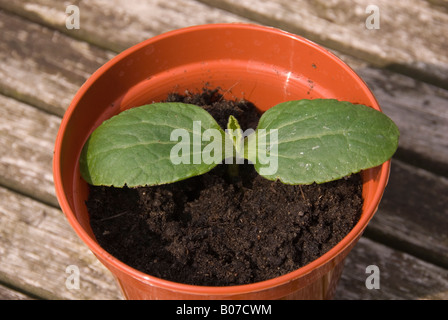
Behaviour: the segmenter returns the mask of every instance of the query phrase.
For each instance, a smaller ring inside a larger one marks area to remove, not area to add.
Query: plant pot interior
[[[218,286],[239,285],[268,280],[295,270],[323,255],[347,235],[357,222],[362,212],[362,181],[358,175],[319,185],[294,186],[268,180],[258,175],[251,164],[239,164],[235,166],[222,164],[205,175],[162,186],[130,188],[92,187],[87,205],[89,209],[92,228],[99,243],[112,255],[130,266],[148,274],[171,281],[196,285]],[[203,89],[202,93],[170,94],[168,101],[182,102],[200,105],[213,115],[224,131],[229,115],[235,116],[245,130],[256,127],[259,115],[254,105],[246,101],[224,100],[218,90]],[[230,175],[229,169],[239,170],[237,177]]]

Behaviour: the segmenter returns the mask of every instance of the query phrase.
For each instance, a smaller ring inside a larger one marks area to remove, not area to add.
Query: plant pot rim
[[[99,68],[81,87],[74,97],[61,122],[55,144],[53,163],[53,171],[56,194],[61,208],[72,227],[78,235],[87,245],[94,254],[108,262],[112,268],[121,270],[142,282],[152,285],[179,292],[192,293],[198,295],[233,295],[259,291],[287,283],[297,278],[308,274],[313,270],[323,265],[334,258],[361,236],[365,227],[375,213],[388,181],[390,166],[390,160],[378,167],[379,173],[378,179],[381,187],[376,190],[372,202],[362,211],[365,211],[356,225],[339,243],[317,259],[296,270],[275,278],[250,284],[226,286],[203,286],[178,283],[158,278],[141,272],[118,260],[101,247],[87,232],[81,225],[71,207],[63,186],[61,171],[61,149],[64,133],[70,118],[80,100],[90,86],[111,67],[132,53],[152,43],[174,36],[206,29],[251,29],[289,37],[305,43],[314,49],[323,53],[351,74],[361,86],[367,87],[362,79],[347,65],[332,53],[313,42],[300,36],[292,34],[276,28],[244,23],[218,23],[193,26],[167,32],[144,41],[123,51]],[[370,100],[375,104],[371,107],[381,111],[372,93],[367,89]]]

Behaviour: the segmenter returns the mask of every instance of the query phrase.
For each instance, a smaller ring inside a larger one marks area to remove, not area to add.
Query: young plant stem
[[[305,196],[301,185],[299,185],[299,190],[300,188],[301,195],[304,201],[308,201],[307,200]]]
[[[233,181],[237,179],[239,175],[239,165],[236,163],[230,163],[232,164],[227,164],[228,167],[227,172],[228,175],[231,180]]]
[[[241,148],[240,144],[242,140],[242,131],[240,125],[235,117],[231,115],[228,120],[226,133],[228,138],[232,141],[232,153],[235,153],[235,157],[233,157],[232,162],[228,164],[227,174],[232,181],[236,181],[239,175],[239,170],[237,158]]]

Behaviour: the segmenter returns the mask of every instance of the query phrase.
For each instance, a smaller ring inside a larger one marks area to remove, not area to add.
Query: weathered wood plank
[[[0,91],[7,95],[57,114],[62,115],[84,80],[103,63],[114,55],[109,52],[103,51],[36,24],[0,12],[3,23],[5,41],[0,43]],[[339,54],[341,58],[353,67],[372,89],[384,111],[394,119],[402,131],[399,153],[400,157],[418,166],[422,166],[448,176],[448,131],[443,129],[448,127],[448,91],[396,73],[370,67],[358,59]],[[27,46],[25,39],[29,40],[35,45]]]
[[[336,1],[318,0],[314,1],[298,0],[293,1],[285,0],[270,1],[256,0],[200,0],[200,1],[223,9],[261,23],[278,27],[294,33],[302,35],[318,43],[338,51],[358,57],[371,63],[376,66],[385,67],[420,78],[448,89],[448,34],[446,27],[448,23],[448,14],[427,2],[419,0],[404,0],[396,1],[378,0],[373,3],[369,0],[340,0]],[[379,29],[367,29],[366,20],[372,13],[366,11],[367,7],[373,4],[379,8],[380,18]]]
[[[248,22],[253,21],[282,28],[305,36],[328,47],[359,57],[379,66],[391,66],[434,81],[446,87],[447,81],[448,58],[445,53],[447,49],[447,35],[444,28],[448,21],[448,14],[438,6],[433,6],[429,2],[418,0],[393,2],[382,0],[374,2],[380,10],[380,30],[370,30],[366,29],[366,20],[369,15],[366,11],[367,6],[372,4],[368,0],[312,1],[294,1],[280,0],[268,2],[257,0],[211,0],[166,2],[162,0],[143,1],[139,0],[126,1],[122,0],[107,1],[95,0],[78,4],[80,11],[80,29],[67,29],[65,23],[67,16],[65,12],[67,4],[59,1],[47,0],[13,2],[6,0],[0,0],[0,7],[27,17],[33,20],[53,27],[73,36],[119,52],[140,41],[166,31],[191,25],[221,22]],[[101,24],[97,22],[98,17],[102,17]],[[431,29],[425,26],[431,22]],[[210,6],[203,5],[199,2],[205,3]]]
[[[418,259],[408,254],[395,250],[383,245],[362,237],[358,243],[349,254],[346,260],[345,267],[335,295],[335,299],[340,300],[418,300],[422,299],[435,300],[448,300],[448,270],[433,265]],[[367,277],[372,274],[371,271],[366,274],[366,267],[373,264],[379,268],[379,289],[368,289],[366,286]]]
[[[0,92],[6,95],[56,114],[63,115],[75,93],[88,77],[99,67],[114,56],[113,53],[99,49],[84,42],[75,40],[63,35],[59,32],[55,31],[4,12],[0,10],[0,26],[2,38],[0,42]]]
[[[448,269],[448,179],[433,174],[424,170],[397,161],[392,162],[390,179],[378,211],[367,228],[366,235],[401,250],[412,253],[416,256],[444,267]]]
[[[60,211],[4,189],[0,187],[0,233],[1,247],[0,280],[5,283],[13,283],[15,287],[46,299],[122,299],[111,275],[96,259],[84,245],[80,243]],[[448,270],[427,263],[407,254],[392,249],[363,237],[348,256],[345,268],[335,299],[448,299]],[[367,265],[377,265],[380,271],[380,290],[370,290],[365,287]],[[76,265],[80,270],[80,290],[68,289],[65,284],[68,275],[65,270],[68,265]]]
[[[121,299],[121,294],[110,272],[104,267],[81,241],[71,228],[61,211],[54,208],[0,187],[0,281],[38,297],[45,299]],[[66,273],[66,268],[71,265],[76,266],[79,270],[79,289],[70,289],[65,285],[70,273]]]
[[[446,10],[444,11],[448,12],[448,1],[446,0],[424,0],[426,1],[435,7],[436,10]]]
[[[0,300],[34,300],[34,299],[27,295],[17,291],[11,289],[4,286],[0,285]]]
[[[61,118],[51,115],[33,107],[4,96],[0,95],[0,108],[2,112],[2,117],[0,121],[0,185],[19,191],[41,201],[57,206],[58,204],[55,194],[53,180],[52,167],[54,143],[60,123]]]
[[[69,4],[63,1],[51,0],[28,0],[18,1],[0,0],[0,7],[28,18],[34,21],[50,26],[75,37],[114,51],[119,52],[139,42],[164,32],[193,25],[212,23],[247,22],[248,20],[222,10],[194,1],[181,0],[177,1],[153,0],[94,0],[77,2],[80,12],[80,29],[66,29],[66,8]]]

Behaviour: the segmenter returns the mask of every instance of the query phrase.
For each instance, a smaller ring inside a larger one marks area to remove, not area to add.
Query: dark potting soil
[[[220,165],[206,174],[168,185],[133,188],[91,187],[87,204],[91,219],[91,226],[100,245],[111,254],[125,263],[150,275],[177,282],[199,285],[222,286],[253,283],[288,273],[316,259],[333,247],[353,228],[360,216],[362,205],[362,184],[359,174],[325,184],[296,186],[270,181],[258,175],[251,164],[239,165],[239,176],[237,180],[227,177],[227,165]],[[225,128],[229,115],[234,115],[239,121],[243,129],[255,128],[259,117],[254,106],[246,101],[225,101],[217,90],[204,90],[202,94],[170,95],[168,101],[186,102],[202,106]]]

